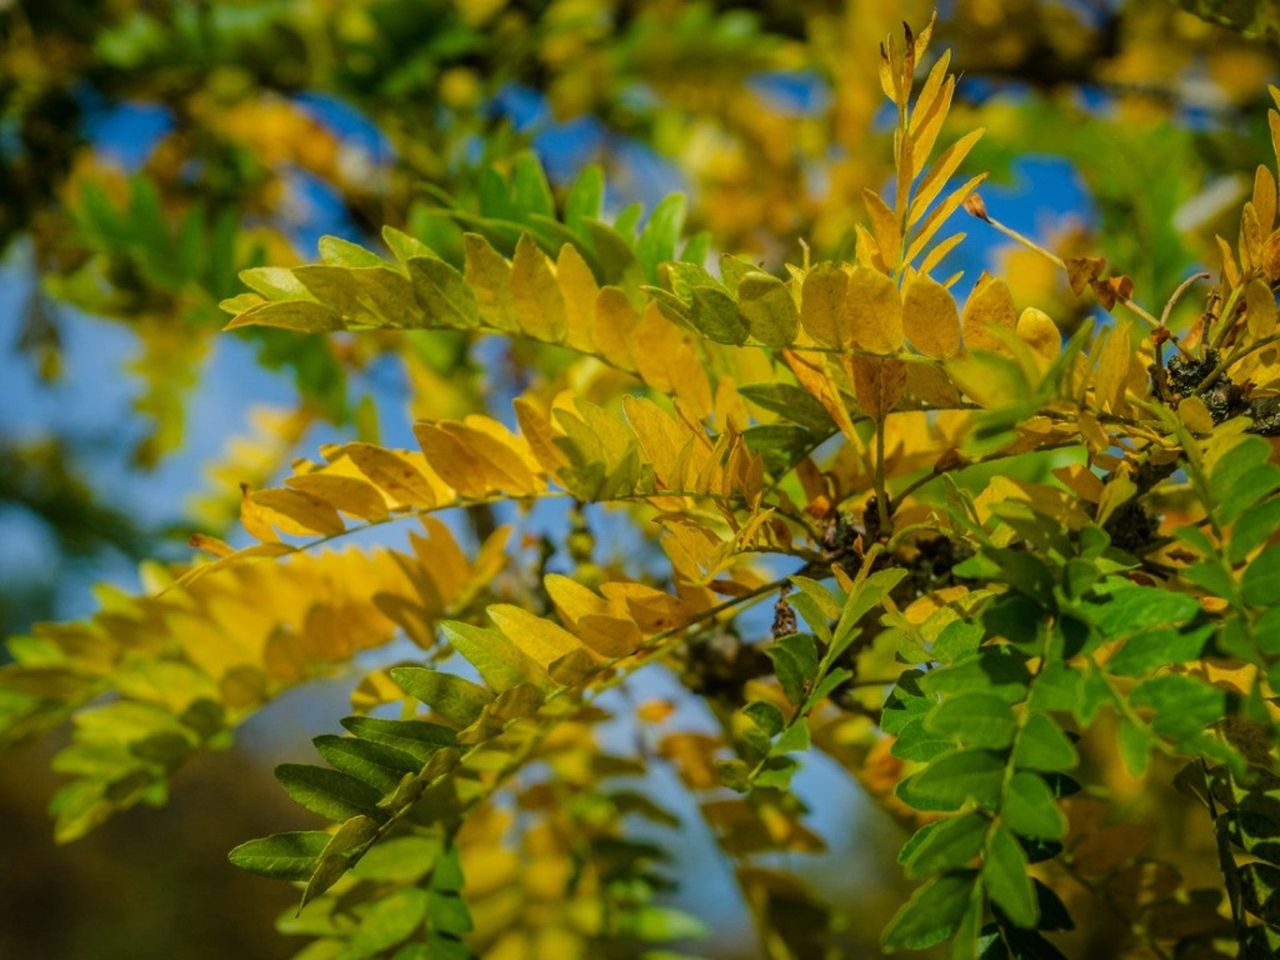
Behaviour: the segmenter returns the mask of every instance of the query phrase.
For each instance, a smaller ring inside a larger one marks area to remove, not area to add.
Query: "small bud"
[[[979,194],[974,193],[965,199],[964,204],[964,209],[973,216],[985,222],[990,222],[990,218],[985,203]]]

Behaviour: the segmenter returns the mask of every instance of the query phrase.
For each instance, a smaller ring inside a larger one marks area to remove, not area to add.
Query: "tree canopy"
[[[1269,957],[1280,952],[1276,691],[1280,686],[1280,200],[1280,102],[1271,50],[1165,4],[958,3],[939,21],[924,4],[448,3],[259,2],[174,7],[64,2],[6,13],[4,174],[15,187],[0,236],[37,280],[20,340],[41,375],[56,382],[70,307],[130,330],[141,434],[126,453],[133,471],[159,470],[185,448],[217,343],[246,343],[245,361],[287,374],[292,403],[259,415],[168,529],[151,529],[70,463],[74,437],[6,440],[0,496],[46,518],[68,550],[146,555],[136,589],[103,586],[93,615],[20,625],[0,672],[0,747],[64,733],[51,765],[65,780],[51,801],[56,841],[77,841],[134,806],[164,804],[174,777],[296,690],[352,673],[350,713],[316,731],[310,760],[275,767],[297,825],[231,849],[230,864],[297,887],[298,904],[277,923],[306,960],[718,956],[671,860],[690,829],[711,837],[769,960],[919,951],[950,957]],[[846,877],[809,866],[834,841],[804,780],[820,764],[903,835],[873,911],[852,902]],[[1036,225],[1003,198],[1032,156],[1066,168],[1088,208]],[[162,132],[129,171],[95,141],[101,101],[149,111]],[[1274,40],[1270,6],[1186,5],[1250,37]],[[336,232],[315,237],[296,216],[300,188],[327,201]]]

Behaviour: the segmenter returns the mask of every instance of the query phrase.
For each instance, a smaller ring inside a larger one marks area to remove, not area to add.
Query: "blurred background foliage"
[[[605,170],[612,213],[684,189],[692,228],[706,230],[714,246],[776,266],[802,236],[820,254],[849,252],[864,186],[883,187],[890,155],[871,42],[906,21],[924,22],[931,4],[914,0],[770,0],[754,4],[676,0],[253,0],[165,3],[136,0],[0,2],[0,531],[0,631],[15,635],[41,619],[74,615],[90,579],[135,588],[138,558],[182,556],[187,533],[230,528],[240,481],[261,486],[318,439],[376,439],[394,418],[456,416],[481,408],[504,377],[520,381],[524,346],[502,355],[448,334],[309,338],[258,328],[222,335],[218,300],[240,292],[239,269],[307,260],[324,232],[373,245],[383,222],[458,252],[461,224],[440,214],[443,195],[467,209],[493,209],[495,175],[538,157],[557,191],[593,162]],[[1062,254],[1102,253],[1142,291],[1169,291],[1197,265],[1216,262],[1213,234],[1224,232],[1269,141],[1261,105],[1277,67],[1275,4],[1199,0],[941,0],[939,34],[961,76],[951,130],[988,129],[967,167],[992,170],[991,210]],[[286,825],[268,762],[297,754],[311,715],[342,697],[339,683],[278,704],[249,726],[239,748],[182,772],[167,810],[129,813],[75,846],[53,849],[41,804],[50,791],[44,746],[13,755],[0,775],[4,860],[25,865],[0,879],[0,955],[49,957],[278,957],[290,946],[267,931],[287,894],[233,871],[222,855],[235,841]],[[873,944],[892,892],[860,885],[900,842],[890,822],[862,808],[819,810],[828,834],[883,835],[881,850],[835,845],[826,866],[848,891],[855,941]],[[971,273],[1003,260],[1017,300],[1038,302],[1068,328],[1082,319],[1062,280],[1027,252],[987,242],[961,266]],[[746,918],[727,908],[721,956],[754,956]],[[1159,831],[1166,846],[1210,844],[1169,822]],[[692,845],[686,869],[713,870],[707,842]],[[709,877],[707,897],[727,886]]]

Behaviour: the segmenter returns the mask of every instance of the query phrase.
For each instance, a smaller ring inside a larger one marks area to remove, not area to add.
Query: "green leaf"
[[[908,879],[914,879],[966,866],[981,851],[989,822],[977,813],[970,813],[959,817],[946,819],[930,825],[916,833],[919,840],[911,844],[909,851],[905,849],[901,859]]]
[[[950,740],[927,731],[922,718],[916,718],[906,723],[898,732],[890,752],[896,758],[918,762],[927,762],[943,754],[954,750],[955,744]]]
[[[1280,527],[1280,496],[1257,505],[1244,512],[1236,522],[1231,532],[1227,556],[1232,565],[1243,561],[1253,549],[1267,541]]]
[[[1040,776],[1022,770],[1014,775],[1005,794],[1000,813],[1003,821],[1017,834],[1037,839],[1058,840],[1065,836],[1066,822],[1049,787]]]
[[[243,869],[269,878],[290,881],[305,881],[314,870],[318,859],[331,839],[331,835],[324,831],[302,831],[282,833],[244,843],[234,848],[228,855],[230,862]]]
[[[475,960],[475,956],[464,942],[454,937],[432,933],[428,936],[425,954],[425,960]]]
[[[794,340],[799,324],[799,314],[789,289],[781,280],[765,272],[753,271],[743,276],[738,287],[738,308],[751,335],[759,342],[776,349],[790,345]]]
[[[424,721],[400,721],[362,716],[351,716],[340,720],[343,727],[358,737],[391,747],[408,754],[425,763],[440,749],[457,746],[458,741],[455,732],[444,726]]]
[[[1200,610],[1199,602],[1192,596],[1161,589],[1137,586],[1122,580],[1110,582],[1102,596],[1105,601],[1081,607],[1104,637],[1109,639],[1128,636],[1159,627],[1178,627],[1191,620]]]
[[[367,848],[378,835],[379,822],[361,813],[343,822],[331,838],[320,858],[315,871],[308,880],[302,896],[302,908],[331,887],[350,869],[352,857]]]
[[[230,330],[252,325],[274,327],[299,332],[330,332],[344,329],[345,325],[337,311],[310,300],[287,300],[260,304],[232,319],[223,329]]]
[[[834,631],[835,635],[829,656],[833,658],[839,657],[851,644],[858,635],[857,626],[870,611],[879,604],[906,576],[907,571],[900,567],[892,567],[875,573],[851,589],[847,597]]]
[[[970,692],[951,697],[934,707],[924,719],[925,730],[937,735],[973,746],[997,749],[1005,747],[1012,743],[1016,729],[1016,723],[1010,706],[1001,699],[986,693]]]
[[[792,424],[782,423],[752,425],[742,432],[750,451],[761,456],[768,471],[775,476],[786,472],[819,445],[827,436]]]
[[[473,329],[480,325],[481,313],[474,291],[457,269],[435,256],[414,256],[407,261],[406,267],[417,304],[426,318],[428,326],[437,326],[458,329]]]
[[[1072,710],[1079,701],[1082,678],[1079,672],[1068,666],[1057,664],[1052,664],[1042,668],[1031,691],[1028,703],[1031,708],[1041,710]]]
[[[356,778],[372,787],[382,795],[392,792],[399,784],[406,773],[417,773],[422,764],[413,756],[395,748],[354,737],[343,737],[332,735],[322,735],[313,739],[313,743],[320,754],[336,769]]]
[[[429,891],[428,906],[428,916],[432,930],[437,933],[461,936],[473,930],[473,922],[466,904],[461,894],[456,891],[444,891],[434,888]]]
[[[493,701],[493,695],[486,689],[463,678],[431,668],[412,666],[391,667],[390,676],[404,690],[434,710],[450,723],[459,728],[468,726],[478,718],[486,705]]]
[[[362,879],[391,882],[402,885],[414,884],[432,870],[442,849],[442,843],[438,838],[416,835],[395,837],[379,842],[368,850],[352,869],[353,874]]]
[[[1028,873],[1028,861],[1013,833],[1003,827],[996,827],[989,835],[981,873],[982,882],[993,903],[999,907],[1015,925],[1025,928],[1034,927],[1039,917],[1038,901]]]
[[[658,265],[675,259],[677,243],[684,224],[686,209],[686,200],[682,194],[673,194],[663,199],[652,211],[635,245],[635,254],[650,282],[658,282]]]
[[[1206,624],[1192,628],[1162,628],[1131,637],[1124,645],[1107,663],[1108,671],[1120,676],[1137,676],[1161,666],[1185,662],[1199,658],[1215,629],[1214,625]]]
[[[371,251],[359,245],[335,236],[327,235],[321,237],[318,242],[318,251],[322,262],[328,265],[351,268],[386,267],[388,262]]]
[[[1247,604],[1257,607],[1265,607],[1280,604],[1280,547],[1273,546],[1256,557],[1247,568],[1241,582],[1242,597]]]
[[[1227,712],[1227,692],[1186,675],[1163,675],[1145,681],[1133,689],[1129,699],[1136,708],[1152,708],[1155,712],[1150,724],[1159,733],[1179,740],[1193,741],[1198,739],[1205,726],[1222,718]]]
[[[1150,753],[1155,744],[1155,738],[1148,729],[1133,723],[1126,719],[1120,719],[1117,728],[1117,746],[1126,768],[1132,776],[1139,777],[1145,772],[1149,762]]]
[[[680,261],[698,265],[705,264],[711,246],[712,236],[709,230],[700,230],[687,240],[680,254]]]
[[[835,425],[825,407],[807,391],[793,384],[782,382],[749,384],[739,388],[740,394],[751,403],[778,414],[793,422],[810,430],[829,433],[834,432]]]
[[[971,800],[993,809],[998,805],[1000,788],[1004,777],[1004,763],[999,756],[985,750],[966,750],[946,755],[934,760],[928,767],[899,784],[897,792],[898,797],[915,809],[923,811],[954,811]]]
[[[836,667],[827,672],[809,694],[808,703],[815,704],[828,696],[842,684],[854,677],[853,671],[844,667]]]
[[[737,306],[730,295],[717,286],[699,285],[691,288],[691,304],[690,321],[697,332],[714,342],[735,345],[741,345],[747,342],[748,331],[740,319]]]
[[[719,259],[720,272],[723,283],[728,290],[735,295],[742,280],[749,274],[758,271],[757,266],[744,258],[725,253],[722,253]]]
[[[333,821],[343,821],[359,815],[365,815],[377,819],[386,815],[376,807],[381,795],[378,791],[353,777],[336,770],[301,764],[283,764],[275,768],[275,775],[293,800],[312,812]]]
[[[918,888],[907,903],[895,914],[882,934],[881,940],[883,947],[923,950],[948,938],[954,933],[966,911],[973,893],[976,871],[962,871],[942,875]]]
[[[787,727],[773,744],[770,753],[774,756],[779,756],[794,752],[805,752],[810,748],[811,739],[808,721],[805,717],[800,717],[794,723]]]
[[[804,701],[816,676],[819,662],[813,638],[806,634],[794,634],[782,638],[768,647],[765,652],[773,662],[777,676],[789,701],[799,707]]]
[[[534,152],[526,151],[519,154],[514,160],[510,192],[510,197],[516,220],[532,214],[537,214],[548,217],[554,217],[555,213],[554,199],[541,164]]]
[[[1036,712],[1029,717],[1021,732],[1013,754],[1013,762],[1018,768],[1050,772],[1059,772],[1073,769],[1079,762],[1077,751],[1065,734],[1046,713]]]
[[[599,220],[603,206],[605,183],[604,171],[601,165],[593,163],[583,168],[571,187],[565,199],[564,222],[567,227],[580,235],[585,236],[584,227],[586,219]]]
[[[962,620],[954,620],[945,627],[932,643],[931,651],[933,658],[941,662],[956,662],[977,651],[984,636],[982,627],[977,624],[968,623]]]
[[[359,925],[335,960],[362,960],[398,945],[410,937],[426,919],[429,895],[427,891],[415,888],[397,890],[382,898],[362,906]]]
[[[709,928],[697,918],[679,909],[649,904],[639,908],[633,916],[635,936],[643,942],[653,942],[690,939],[705,939],[709,934]]]
[[[1246,510],[1274,492],[1280,485],[1280,468],[1268,463],[1257,466],[1240,476],[1232,488],[1222,494],[1216,514],[1223,525],[1231,523]]]
[[[1007,646],[997,648],[983,650],[976,656],[955,665],[932,670],[920,680],[922,688],[931,695],[942,697],[968,692],[986,692],[1012,705],[1025,700],[1030,676],[1024,657]]]
[[[1210,490],[1219,504],[1223,504],[1230,496],[1233,490],[1238,490],[1240,481],[1259,467],[1266,464],[1270,456],[1270,445],[1261,437],[1245,436],[1231,447],[1228,455],[1221,456],[1214,467],[1210,479]]]
[[[442,621],[440,627],[446,638],[458,653],[474,666],[491,688],[500,692],[526,682],[545,685],[545,677],[537,667],[513,642],[497,629],[479,627],[456,621]]]

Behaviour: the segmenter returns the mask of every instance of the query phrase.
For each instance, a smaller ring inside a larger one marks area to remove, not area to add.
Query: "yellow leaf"
[[[548,475],[553,475],[569,463],[555,442],[556,434],[552,427],[549,414],[535,399],[526,396],[517,397],[513,404],[521,431],[542,468]]]
[[[517,439],[499,425],[484,418],[470,418],[464,423],[449,421],[420,421],[414,424],[414,432],[428,462],[444,481],[464,496],[482,498],[494,493],[525,495],[537,492],[540,487],[527,463],[516,448]]]
[[[466,233],[463,238],[465,259],[464,276],[466,283],[473,291],[481,318],[489,326],[511,333],[519,332],[521,327],[511,289],[511,265],[491,245],[485,238],[473,233]]]
[[[286,486],[317,498],[350,515],[370,521],[384,521],[389,515],[384,497],[370,484],[357,478],[319,472],[292,476],[285,480]]]
[[[899,350],[903,341],[902,305],[899,293],[892,279],[874,268],[859,264],[854,270],[848,282],[846,303],[853,340],[859,347],[877,353],[888,354]]]
[[[221,539],[201,533],[195,533],[190,537],[188,542],[191,547],[210,554],[217,558],[229,556],[235,553],[235,549]]]
[[[848,411],[833,380],[820,359],[811,359],[788,350],[783,352],[783,358],[800,384],[823,405],[848,440],[860,447],[861,441],[856,432]]]
[[[582,648],[582,644],[577,638],[560,626],[517,606],[506,604],[496,604],[487,609],[488,616],[503,634],[507,636],[523,653],[545,668],[557,659]]]
[[[1115,412],[1123,401],[1132,352],[1130,333],[1130,324],[1126,323],[1112,329],[1100,347],[1093,383],[1097,408],[1104,412]]]
[[[1256,341],[1269,336],[1275,332],[1277,323],[1277,310],[1275,296],[1268,284],[1257,278],[1251,281],[1246,289],[1247,325],[1249,333]]]
[[[1095,522],[1099,525],[1105,525],[1110,516],[1121,506],[1135,496],[1139,490],[1126,471],[1119,471],[1102,489],[1098,502],[1098,507]]]
[[[948,408],[956,406],[960,400],[959,390],[950,380],[945,371],[934,365],[918,363],[907,363],[906,393],[914,398],[937,408]]]
[[[632,336],[640,321],[639,315],[622,290],[612,286],[606,286],[600,290],[595,307],[593,337],[601,354],[612,364],[626,370],[634,370],[636,366],[630,347]]]
[[[1277,185],[1275,176],[1266,165],[1259,165],[1256,171],[1253,194],[1253,201],[1259,226],[1263,235],[1269,235],[1275,226],[1277,206]]]
[[[1196,434],[1212,434],[1214,426],[1214,421],[1203,400],[1197,396],[1192,396],[1183,399],[1178,405],[1177,412],[1179,417],[1186,426]]]
[[[952,193],[925,216],[917,234],[908,247],[904,262],[910,264],[926,247],[931,239],[987,177],[984,172],[972,178]]]
[[[635,362],[642,378],[654,388],[674,395],[684,400],[702,417],[709,415],[712,409],[712,391],[705,367],[695,350],[693,337],[664,318],[655,301],[650,301],[639,323],[634,331],[631,345]]]
[[[576,581],[558,574],[550,574],[544,580],[544,584],[561,620],[569,624],[584,644],[600,655],[611,658],[627,655],[635,651],[642,639],[639,628],[626,613],[625,604],[610,602]]]
[[[911,136],[910,169],[913,179],[921,173],[936,142],[949,111],[955,86],[955,78],[948,76],[943,84],[939,94],[922,119],[919,128]]]
[[[274,558],[295,552],[295,548],[281,542],[275,541],[255,544],[221,557],[214,561],[194,566],[176,579],[169,589],[180,586],[190,586],[207,575],[254,559]]]
[[[853,355],[850,361],[855,394],[860,404],[875,421],[882,422],[901,398],[906,384],[906,365],[898,359]]]
[[[1083,464],[1073,464],[1062,467],[1056,468],[1051,471],[1054,476],[1081,499],[1096,504],[1101,498],[1103,491],[1103,483],[1096,473]]]
[[[1016,326],[1016,312],[1011,292],[1004,280],[984,274],[978,281],[965,306],[962,321],[963,336],[966,348],[970,350],[985,350],[999,352],[1004,345],[988,331],[992,327],[1000,327],[1014,332]]]
[[[547,342],[562,342],[565,336],[566,322],[566,309],[563,297],[547,258],[529,234],[521,234],[511,265],[510,288],[518,322],[523,331],[536,338]]]
[[[916,193],[912,200],[908,220],[908,226],[913,226],[923,218],[931,205],[936,199],[985,131],[979,128],[963,136],[944,151],[919,181]]]
[[[252,493],[249,498],[258,506],[267,511],[266,518],[285,533],[303,536],[314,533],[330,536],[341,534],[346,528],[335,508],[314,495],[297,490],[285,489],[268,489]]]
[[[514,433],[497,420],[487,416],[470,414],[459,423],[452,421],[444,421],[448,428],[466,439],[499,470],[509,477],[510,485],[504,489],[532,493],[542,489],[542,470],[525,439]]]
[[[865,186],[862,191],[864,202],[880,252],[886,266],[895,266],[900,255],[902,240],[901,229],[897,217],[880,196]]]
[[[1085,441],[1091,453],[1098,454],[1105,452],[1111,445],[1111,440],[1096,417],[1088,411],[1082,410],[1077,413],[1077,428],[1081,436]]]
[[[961,335],[958,309],[954,299],[944,287],[926,275],[920,274],[912,281],[906,290],[902,310],[902,324],[906,337],[915,348],[927,356],[937,359],[946,359],[959,353],[961,346]]]
[[[342,450],[359,471],[373,484],[385,493],[397,504],[418,508],[430,508],[436,506],[437,498],[431,485],[421,472],[400,453],[366,443],[354,442],[346,445]]]
[[[628,582],[610,582],[602,585],[601,590],[606,599],[620,601],[630,616],[647,635],[678,628],[688,621],[693,611],[682,599],[643,584]]]
[[[247,533],[259,540],[268,543],[278,541],[279,537],[271,523],[267,511],[252,498],[251,492],[247,485],[241,484],[242,493],[240,515],[241,523]]]
[[[599,289],[591,270],[574,245],[567,242],[561,249],[556,268],[556,279],[562,295],[565,315],[565,343],[574,349],[588,353],[598,352],[593,333]]]
[[[1268,110],[1268,122],[1274,154],[1280,160],[1280,114],[1273,110]]]
[[[914,134],[922,121],[927,119],[943,86],[951,60],[951,50],[944,50],[932,68],[916,98],[908,129]]]
[[[923,274],[928,274],[934,270],[948,254],[967,238],[967,233],[959,232],[941,241],[925,256],[920,265],[919,272]],[[945,284],[949,289],[955,278]]]
[[[1020,315],[1017,322],[1016,331],[1019,338],[1029,346],[1039,362],[1041,372],[1046,371],[1057,358],[1061,348],[1061,333],[1052,319],[1045,312],[1033,307],[1028,307]]]
[[[805,275],[801,289],[801,326],[817,344],[825,347],[844,348],[851,345],[851,332],[849,328],[846,301],[849,275],[836,264],[831,262],[823,262],[816,265]]]
[[[1264,240],[1260,227],[1256,211],[1251,202],[1246,202],[1242,210],[1238,246],[1241,257],[1242,265],[1246,273],[1251,271],[1254,265],[1258,263],[1261,255]]]
[[[1220,251],[1222,273],[1229,286],[1234,287],[1238,286],[1241,281],[1240,271],[1230,247],[1226,240],[1220,236],[1215,235],[1215,241]]]
[[[623,407],[629,424],[637,437],[646,459],[651,465],[659,481],[668,489],[682,489],[684,479],[673,476],[673,470],[682,448],[689,440],[690,434],[673,418],[668,415],[652,401],[644,398],[629,395],[623,398]]]
[[[991,353],[971,353],[950,359],[946,363],[946,371],[955,385],[974,401],[985,407],[994,408],[1025,400],[1030,391],[1024,371],[1017,363],[1007,357]]]
[[[872,233],[860,223],[854,226],[855,238],[855,254],[854,261],[855,265],[865,265],[870,266],[882,272],[887,272],[889,268]]]

